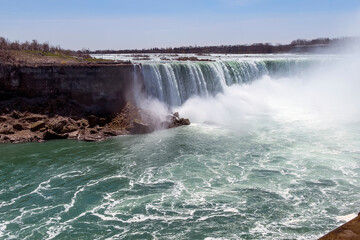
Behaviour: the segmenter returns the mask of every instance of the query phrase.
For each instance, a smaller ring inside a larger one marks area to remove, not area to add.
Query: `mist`
[[[300,75],[296,75],[286,78],[272,78],[269,76],[265,76],[249,84],[239,85],[233,85],[225,88],[223,93],[219,93],[214,97],[205,98],[193,97],[176,110],[186,117],[190,118],[192,122],[200,123],[209,122],[226,125],[238,123],[247,119],[259,119],[270,118],[277,121],[300,121],[314,124],[317,123],[321,124],[333,122],[355,122],[360,120],[360,109],[358,105],[360,102],[360,96],[358,92],[360,88],[360,61],[357,56],[359,52],[359,45],[347,46],[352,49],[352,53],[333,56],[334,60],[326,64],[313,69],[309,72]]]

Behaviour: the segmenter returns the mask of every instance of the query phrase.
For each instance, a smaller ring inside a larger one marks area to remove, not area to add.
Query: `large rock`
[[[99,124],[99,118],[93,115],[90,115],[88,118],[89,127],[92,128]]]
[[[16,132],[9,126],[2,126],[4,127],[0,128],[0,134],[8,134],[6,135],[10,134],[14,134]]]
[[[128,129],[132,134],[144,134],[153,132],[154,130],[151,126],[140,122],[136,120],[134,120],[133,123],[133,127]]]
[[[116,131],[112,130],[105,130],[104,133],[106,136],[117,136],[118,135]]]
[[[23,115],[21,112],[20,112],[16,110],[12,111],[12,113],[11,111],[10,116],[16,119],[18,119],[24,116]]]
[[[13,128],[18,131],[20,131],[24,129],[23,125],[21,123],[17,122],[13,125]]]
[[[44,135],[43,138],[45,140],[61,139],[67,139],[69,135],[67,134],[59,134],[51,130],[47,130]]]
[[[55,117],[57,118],[52,119],[49,124],[50,129],[55,132],[57,133],[61,133],[64,127],[68,124],[68,120],[64,118],[60,117]]]
[[[177,112],[168,116],[166,121],[161,124],[163,128],[172,128],[181,126],[186,125],[190,125],[190,120],[188,119],[183,118],[179,118],[179,113]]]
[[[76,124],[80,127],[85,127],[89,125],[88,121],[85,119],[81,119],[77,121]]]
[[[45,127],[45,122],[43,121],[38,121],[30,125],[30,130],[34,132],[39,130]]]
[[[106,118],[99,118],[98,124],[101,128],[102,127],[106,125]]]
[[[34,122],[42,120],[46,117],[45,116],[37,114],[30,114],[30,115],[23,118],[25,120],[30,122]]]
[[[76,125],[70,123],[68,124],[62,128],[61,133],[68,133],[73,132],[79,129],[78,128]]]
[[[6,116],[0,116],[0,122],[4,122],[8,120],[8,117]]]

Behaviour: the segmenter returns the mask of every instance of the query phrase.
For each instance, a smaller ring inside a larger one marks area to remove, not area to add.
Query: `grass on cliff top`
[[[83,54],[85,55],[80,55],[64,52],[59,51],[55,52],[48,52],[33,50],[8,50],[1,52],[0,50],[0,62],[30,64],[94,64],[119,63],[116,61],[104,59],[99,59],[93,58],[89,55]]]
[[[83,56],[79,56],[67,54],[63,52],[48,52],[33,50],[18,50],[16,51],[10,51],[15,54],[16,58],[21,60],[22,59],[30,60],[30,62],[34,61],[36,62],[43,61],[43,60],[47,62],[50,61],[62,63],[76,63],[74,62],[83,63],[91,62],[89,63],[104,62],[113,62],[110,60],[92,58],[88,55]]]
[[[48,57],[57,58],[66,59],[77,60],[77,58],[75,56],[69,55],[59,52],[48,52],[32,50],[25,50],[23,51],[29,54],[35,55],[39,57],[43,56]]]

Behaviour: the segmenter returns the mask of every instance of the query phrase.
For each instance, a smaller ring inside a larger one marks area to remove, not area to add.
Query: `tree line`
[[[336,38],[332,39],[328,38],[319,38],[310,40],[302,39],[298,39],[293,41],[289,44],[283,44],[273,45],[269,43],[256,43],[249,45],[232,45],[210,46],[199,47],[197,46],[187,46],[171,48],[158,48],[140,49],[118,50],[99,50],[93,51],[90,53],[101,54],[116,54],[139,53],[166,53],[171,54],[186,53],[209,54],[213,53],[218,54],[251,54],[274,53],[302,52],[309,52],[317,48],[329,48],[336,45],[353,41],[360,38],[347,37],[342,38]]]
[[[304,52],[309,52],[317,48],[330,48],[334,46],[344,45],[355,41],[359,41],[360,37],[328,38],[319,38],[310,40],[302,39],[293,40],[290,44],[283,44],[273,45],[269,43],[256,43],[249,45],[232,45],[210,46],[205,46],[201,47],[197,46],[187,46],[171,48],[160,48],[138,49],[116,50],[98,50],[92,51],[85,49],[75,51],[73,50],[62,49],[59,45],[55,46],[51,45],[47,42],[41,43],[36,40],[22,42],[16,41],[10,41],[0,36],[0,50],[20,50],[39,51],[56,53],[56,52],[68,55],[89,57],[89,54],[93,53],[98,54],[116,54],[139,53],[165,53],[172,54],[185,53],[208,54],[214,53],[217,54],[250,54],[273,53]]]
[[[47,42],[41,43],[36,40],[22,42],[18,41],[11,41],[2,37],[0,37],[0,50],[11,50],[32,51],[38,51],[55,53],[59,53],[67,55],[79,56],[83,56],[88,55],[90,51],[85,49],[76,51],[61,48],[59,45],[55,46],[51,45]]]

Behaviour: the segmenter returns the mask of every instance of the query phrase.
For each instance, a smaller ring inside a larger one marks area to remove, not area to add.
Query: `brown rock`
[[[34,132],[39,130],[45,127],[45,122],[43,121],[38,121],[30,125],[30,130]]]
[[[91,134],[95,134],[99,132],[98,131],[94,129],[91,129],[90,132]]]
[[[32,114],[30,115],[23,118],[23,119],[30,122],[34,122],[39,121],[45,118],[44,116],[36,114]]]
[[[177,113],[172,114],[174,115],[170,115],[167,117],[167,121],[161,123],[161,126],[165,128],[172,128],[181,126],[186,125],[190,125],[190,120],[188,119],[181,118],[177,117],[180,115]]]
[[[79,131],[75,131],[67,133],[69,134],[68,139],[78,139],[79,135]]]
[[[16,110],[15,110],[11,112],[10,115],[12,117],[16,119],[18,119],[24,116],[23,115],[23,114]]]
[[[85,119],[81,119],[76,122],[79,127],[85,127],[89,125],[88,121]]]
[[[90,115],[88,118],[89,127],[92,128],[99,124],[99,118],[93,115]]]
[[[15,123],[13,126],[14,129],[20,131],[24,129],[23,125],[20,123]]]
[[[3,136],[3,140],[5,141],[9,141],[10,139],[11,138],[7,136]]]
[[[66,119],[65,118],[57,117],[53,119],[52,119],[49,124],[51,129],[55,132],[57,133],[61,133],[63,129],[67,124],[68,123]]]
[[[100,141],[98,139],[87,136],[85,136],[83,140],[87,142],[93,142]]]
[[[84,140],[90,142],[100,141],[105,139],[102,135],[98,134],[99,135],[85,135],[83,139]]]
[[[62,128],[61,133],[68,133],[76,131],[78,128],[78,127],[72,124],[68,124]]]
[[[181,125],[190,125],[190,120],[189,119],[181,118],[179,121]]]
[[[8,117],[4,116],[0,116],[0,122],[4,122],[8,120]]]
[[[104,134],[108,136],[117,136],[117,135],[116,131],[110,130],[106,130],[108,131],[104,131]]]
[[[102,127],[106,125],[106,118],[99,118],[98,124],[101,128]]]
[[[153,132],[153,129],[148,125],[135,120],[134,122],[133,120],[133,127],[128,129],[132,134],[144,134]]]
[[[0,134],[14,134],[15,132],[11,127],[5,126],[4,127],[0,129]]]
[[[346,223],[327,234],[319,239],[320,240],[356,240],[360,239],[360,215],[358,215],[358,216]]]
[[[51,130],[47,130],[44,135],[43,138],[45,140],[61,139],[65,139],[68,138],[69,135],[67,134],[59,134]]]

